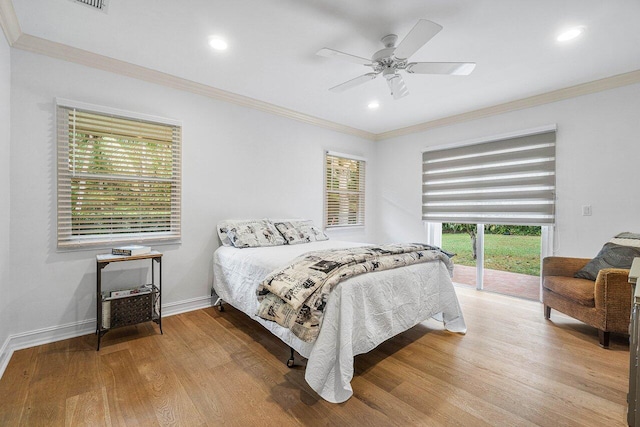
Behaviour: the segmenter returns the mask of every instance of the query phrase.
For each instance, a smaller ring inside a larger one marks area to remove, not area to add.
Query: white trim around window
[[[181,150],[182,128],[181,121],[57,98],[56,103],[57,152],[57,244],[59,249],[80,249],[126,243],[143,243],[178,242],[181,235]]]
[[[357,156],[329,151],[325,151],[324,193],[324,227],[333,229],[364,226],[365,220],[365,181],[366,159]]]

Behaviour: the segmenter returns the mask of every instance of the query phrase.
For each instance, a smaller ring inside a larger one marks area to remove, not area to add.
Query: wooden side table
[[[154,250],[146,254],[130,256],[124,256],[107,254],[97,255],[96,260],[97,279],[96,284],[97,310],[96,329],[97,339],[97,351],[99,351],[102,336],[114,328],[132,325],[148,321],[157,323],[162,335],[161,311],[162,265],[162,253]],[[113,297],[104,295],[102,291],[102,270],[111,263],[140,260],[151,259],[151,277],[150,292],[129,295],[122,297]],[[158,284],[155,280],[155,263],[158,263]],[[109,307],[109,316],[103,316],[106,302]],[[108,320],[108,326],[105,325],[105,320]]]

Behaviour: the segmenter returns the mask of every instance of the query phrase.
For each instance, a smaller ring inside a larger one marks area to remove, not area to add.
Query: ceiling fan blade
[[[371,65],[371,60],[353,55],[345,53],[335,50],[327,48],[321,48],[316,54],[316,55],[329,58],[337,58],[358,64],[363,65]]]
[[[418,63],[408,63],[405,69],[408,73],[429,74],[465,75],[469,75],[474,69],[476,65],[475,63],[453,62],[420,62]]]
[[[412,55],[432,38],[440,31],[442,30],[442,26],[431,21],[427,20],[421,19],[410,31],[395,50],[394,54],[397,59],[407,59]]]
[[[399,99],[405,96],[409,93],[405,83],[402,77],[398,74],[394,74],[389,76],[386,76],[388,85],[391,91],[391,94],[395,100]]]
[[[375,78],[379,73],[368,73],[361,76],[357,77],[339,85],[333,87],[329,89],[329,91],[336,92],[342,92],[364,83]]]

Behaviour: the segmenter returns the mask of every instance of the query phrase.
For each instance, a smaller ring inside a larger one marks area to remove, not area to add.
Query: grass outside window
[[[484,268],[537,276],[540,276],[540,250],[541,240],[540,236],[501,235],[491,234],[484,234]],[[442,233],[442,249],[456,253],[453,260],[456,265],[475,266],[477,262],[472,258],[471,241],[470,236],[465,233]]]

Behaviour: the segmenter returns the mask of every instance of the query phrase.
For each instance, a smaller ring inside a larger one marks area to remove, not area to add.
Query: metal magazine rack
[[[101,339],[110,329],[151,321],[157,323],[162,335],[161,309],[162,263],[163,254],[157,251],[152,251],[146,254],[130,256],[125,256],[105,254],[96,256],[97,277],[96,282],[97,314],[96,322],[97,350],[100,349]],[[107,292],[102,292],[102,270],[111,263],[140,260],[151,259],[151,283],[139,287],[121,291]],[[156,285],[156,263],[158,272],[157,277],[158,281]]]

